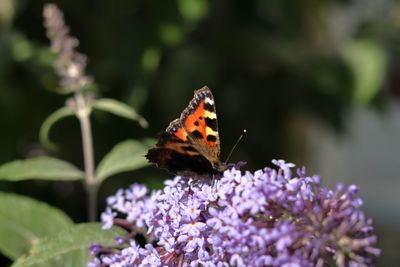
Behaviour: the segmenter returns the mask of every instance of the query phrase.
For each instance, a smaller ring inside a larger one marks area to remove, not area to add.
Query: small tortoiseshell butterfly
[[[166,169],[175,174],[183,176],[202,176],[222,174],[226,167],[220,160],[220,146],[216,110],[213,96],[209,88],[206,86],[195,91],[194,96],[187,107],[183,111],[180,117],[171,122],[167,129],[159,135],[156,147],[149,150],[146,157],[150,162],[154,163],[160,168]]]

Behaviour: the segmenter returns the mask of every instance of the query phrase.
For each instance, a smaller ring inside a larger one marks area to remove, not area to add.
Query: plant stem
[[[96,183],[91,185],[86,185],[86,189],[88,196],[87,208],[88,216],[88,221],[96,221],[97,219],[97,200],[98,186]]]
[[[94,176],[94,154],[92,134],[90,118],[90,110],[84,96],[80,91],[75,94],[76,105],[77,103],[78,117],[80,122],[82,139],[84,160],[85,177],[85,181],[86,189],[88,196],[87,206],[88,220],[91,221],[95,221],[97,218],[97,198],[98,186]]]

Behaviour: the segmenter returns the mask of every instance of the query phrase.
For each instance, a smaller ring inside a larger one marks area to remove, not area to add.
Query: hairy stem
[[[85,181],[86,189],[88,196],[87,206],[88,218],[89,221],[95,221],[97,217],[97,196],[98,186],[94,176],[94,153],[92,135],[91,124],[89,116],[90,116],[90,111],[85,99],[81,92],[77,92],[75,95],[75,100],[77,105],[78,113],[78,117],[80,122],[82,139],[84,160],[85,177]]]

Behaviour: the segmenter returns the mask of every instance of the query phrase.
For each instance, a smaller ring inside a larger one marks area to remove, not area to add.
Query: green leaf
[[[75,110],[69,107],[62,107],[47,117],[43,123],[40,129],[39,136],[41,143],[48,147],[52,149],[56,149],[56,145],[50,141],[49,137],[49,133],[51,128],[56,122],[65,117],[75,115]]]
[[[0,192],[0,251],[9,258],[14,260],[19,257],[28,252],[29,249],[42,238],[57,233],[61,230],[70,227],[73,223],[68,216],[61,211],[42,202],[30,198],[9,193]]]
[[[141,116],[137,113],[135,109],[131,107],[126,104],[113,99],[102,98],[97,100],[92,103],[92,107],[95,109],[102,110],[113,114],[121,117],[136,121],[144,128],[148,128],[148,122]]]
[[[179,10],[184,19],[186,19],[188,22],[195,23],[199,21],[204,18],[207,14],[209,10],[209,5],[207,1],[205,0],[178,0],[177,2]]]
[[[368,104],[377,94],[381,88],[386,71],[387,63],[387,58],[384,49],[377,43],[370,40],[353,40],[344,47],[343,54],[353,72],[354,78],[354,84],[355,88],[354,93],[354,100],[359,103],[364,104]]]
[[[148,47],[150,48],[146,48],[143,54],[142,61],[142,65],[144,70],[148,72],[152,72],[156,70],[159,64],[160,58],[160,49],[159,49],[155,47]]]
[[[115,174],[123,172],[135,170],[143,167],[149,164],[148,163],[144,156],[149,148],[153,145],[154,141],[149,139],[146,139],[142,141],[129,140],[122,142],[118,144],[102,159],[97,168],[96,172],[96,176],[99,181],[101,181]]]
[[[54,158],[48,157],[39,157],[35,158],[21,160],[17,160],[4,164],[0,166],[0,180],[18,181],[23,180],[32,179],[55,180],[76,180],[84,178],[84,173],[80,170],[71,164],[65,161]]]
[[[123,235],[124,231],[119,228],[114,228],[110,230],[101,230],[101,225],[98,223],[82,223],[63,230],[56,234],[40,240],[35,244],[28,254],[18,259],[12,266],[13,267],[44,266],[86,266],[89,259],[89,245],[92,243],[99,243],[105,246],[110,246],[115,245],[114,237]]]

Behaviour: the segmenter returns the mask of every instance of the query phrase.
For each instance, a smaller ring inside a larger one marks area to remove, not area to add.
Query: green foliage
[[[82,223],[62,230],[56,234],[40,240],[34,245],[27,255],[21,257],[11,266],[16,267],[39,266],[86,266],[89,258],[89,252],[88,248],[91,243],[99,243],[111,246],[115,244],[114,237],[122,234],[122,229],[114,228],[108,231],[101,230],[101,225],[98,223]]]
[[[347,44],[344,50],[344,55],[352,70],[354,75],[354,100],[359,103],[364,104],[370,103],[372,99],[376,97],[380,90],[386,72],[387,60],[385,53],[382,47],[375,42],[370,40],[353,40]]]
[[[148,124],[146,120],[141,116],[137,113],[135,109],[119,101],[113,99],[109,99],[103,98],[97,100],[92,103],[92,107],[95,109],[106,111],[115,115],[118,116],[128,119],[136,121],[143,127],[148,127]]]
[[[178,7],[182,15],[187,21],[192,22],[197,22],[200,20],[207,14],[208,10],[208,2],[205,0],[179,0],[177,1]]]
[[[49,133],[52,126],[58,121],[63,118],[74,115],[76,111],[72,108],[68,107],[62,107],[54,112],[46,118],[41,127],[40,130],[39,136],[41,143],[50,148],[54,149],[57,146],[51,142],[49,137]]]
[[[160,58],[160,50],[154,47],[150,47],[146,49],[143,55],[142,63],[144,71],[149,72],[156,70],[159,64]]]
[[[102,160],[99,164],[96,173],[96,177],[100,182],[113,175],[123,172],[135,170],[143,167],[148,165],[148,163],[144,156],[147,151],[152,144],[154,144],[154,141],[150,139],[146,139],[141,141],[129,140],[120,143],[115,146]]]
[[[0,251],[9,258],[14,260],[28,252],[32,245],[37,244],[41,238],[53,235],[73,225],[71,219],[61,211],[46,204],[33,199],[13,194],[0,192]]]
[[[27,159],[23,160],[17,160],[4,164],[0,166],[0,180],[16,181],[32,179],[52,180],[56,180],[60,181],[65,180],[78,180],[83,179],[84,173],[80,170],[71,164],[65,161],[59,159],[48,157],[38,157],[36,158]]]

